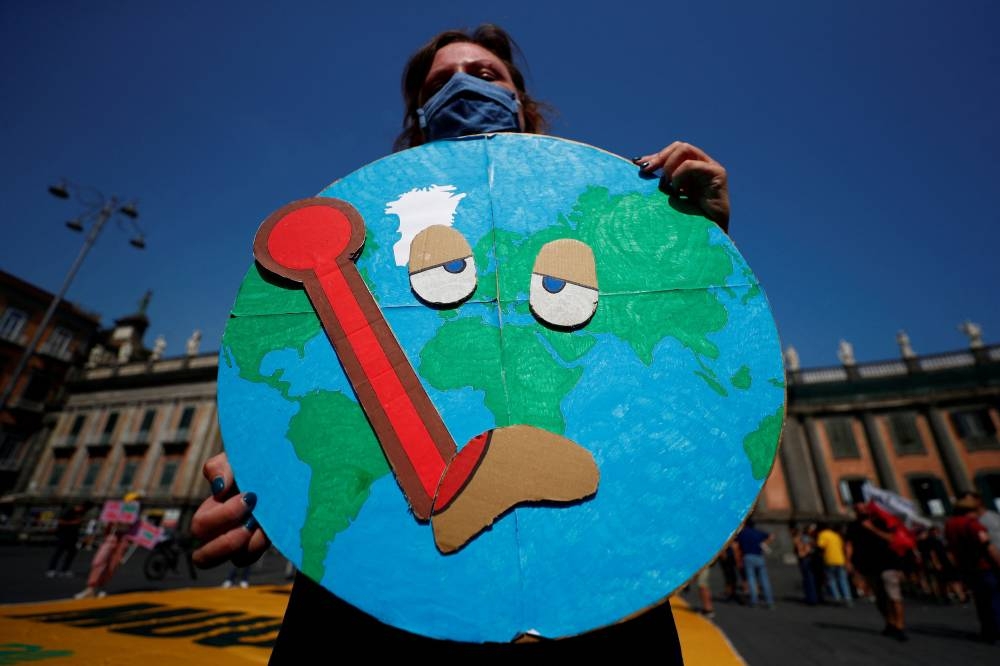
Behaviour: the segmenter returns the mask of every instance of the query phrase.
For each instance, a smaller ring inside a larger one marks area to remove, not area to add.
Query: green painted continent
[[[335,535],[348,527],[367,499],[372,483],[390,471],[380,447],[362,410],[356,402],[339,392],[316,391],[299,398],[300,410],[291,420],[287,434],[297,456],[311,468],[306,518],[300,532],[303,553],[302,570],[315,580],[322,580],[328,547]]]
[[[774,414],[765,417],[754,431],[750,433],[744,438],[743,447],[747,456],[750,461],[753,478],[757,480],[764,479],[768,474],[775,455],[779,437],[783,423],[784,406],[780,405]]]

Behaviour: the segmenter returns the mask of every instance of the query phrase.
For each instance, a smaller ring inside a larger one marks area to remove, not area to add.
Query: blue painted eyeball
[[[567,284],[565,280],[546,275],[542,276],[542,285],[546,292],[554,294],[561,292]]]
[[[459,274],[467,267],[467,258],[460,259],[457,259],[441,265],[448,272],[454,274]]]

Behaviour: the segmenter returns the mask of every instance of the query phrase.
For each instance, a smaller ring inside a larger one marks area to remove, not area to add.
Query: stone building
[[[11,519],[15,522],[30,526],[32,517],[51,513],[60,506],[83,499],[99,502],[133,491],[142,492],[144,512],[154,517],[170,509],[179,510],[186,520],[206,495],[207,485],[201,473],[203,462],[222,449],[215,406],[217,353],[193,354],[172,358],[141,360],[86,368],[76,380],[68,384],[69,398],[55,417],[51,436],[32,474],[26,480],[26,491],[18,497]]]
[[[1000,500],[1000,346],[985,346],[980,343],[970,349],[929,356],[905,354],[898,360],[857,364],[848,343],[841,344],[841,366],[802,370],[793,356],[786,357],[788,406],[782,446],[758,505],[760,521],[845,519],[865,480],[916,501],[928,517],[942,517],[950,511],[953,498],[962,490],[977,489],[993,504]],[[32,515],[49,514],[71,501],[116,498],[133,489],[143,492],[145,509],[180,511],[180,529],[185,530],[193,512],[209,493],[201,471],[204,461],[222,449],[215,399],[218,354],[197,352],[200,335],[195,331],[182,357],[162,358],[163,341],[131,361],[113,349],[68,385],[65,406],[51,416],[54,426],[37,464],[24,481],[25,492],[17,498],[13,521],[28,524]],[[134,316],[117,322],[138,332]]]
[[[975,490],[1000,511],[1000,346],[984,346],[976,328],[970,336],[970,349],[936,355],[916,356],[901,331],[901,359],[857,364],[847,344],[842,342],[840,367],[801,369],[787,362],[788,409],[779,455],[757,507],[762,520],[836,518],[846,516],[854,501],[861,499],[861,485],[866,481],[915,501],[928,518],[942,518],[950,513],[953,498],[962,491]]]
[[[34,464],[34,454],[48,437],[49,420],[46,415],[56,409],[64,397],[63,387],[66,380],[83,362],[99,327],[99,317],[67,301],[61,301],[38,340],[38,344],[21,372],[14,376],[22,357],[42,322],[45,313],[53,301],[54,295],[11,274],[0,270],[0,393],[10,391],[5,403],[0,406],[0,496],[13,490],[19,475]]]

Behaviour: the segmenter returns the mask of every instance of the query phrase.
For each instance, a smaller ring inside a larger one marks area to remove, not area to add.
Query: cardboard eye
[[[433,225],[423,230],[415,236],[410,246],[409,271],[411,288],[420,300],[434,306],[456,305],[472,295],[477,285],[476,271],[471,248],[462,235],[453,228],[442,225]]]
[[[596,311],[599,296],[595,263],[592,250],[584,243],[570,239],[561,239],[542,246],[536,259],[530,282],[529,303],[534,315],[544,323],[556,328],[573,329],[581,327],[589,321]]]

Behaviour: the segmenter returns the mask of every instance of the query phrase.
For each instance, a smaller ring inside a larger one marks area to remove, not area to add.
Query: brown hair
[[[518,92],[524,118],[524,133],[543,133],[549,126],[542,112],[548,110],[546,105],[533,99],[525,89],[524,77],[513,61],[515,51],[523,61],[523,55],[509,34],[501,28],[492,24],[483,24],[472,31],[452,30],[439,33],[411,56],[404,69],[402,79],[402,90],[405,107],[402,131],[393,144],[394,151],[420,145],[426,142],[416,112],[421,104],[420,92],[437,52],[442,48],[452,43],[465,42],[476,44],[496,55],[508,69]]]

